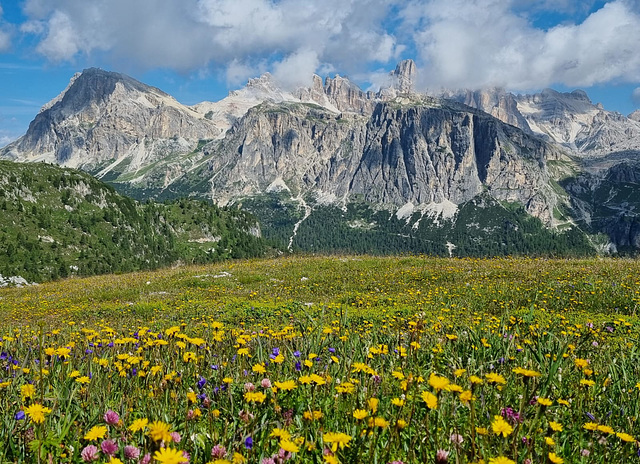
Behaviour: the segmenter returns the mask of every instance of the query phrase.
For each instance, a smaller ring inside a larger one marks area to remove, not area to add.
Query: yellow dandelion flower
[[[402,399],[397,397],[391,400],[391,403],[395,406],[400,407],[404,406],[405,402],[406,401]]]
[[[493,432],[497,435],[501,435],[505,437],[509,436],[513,431],[513,427],[500,416],[494,416],[494,420],[491,425]]]
[[[182,451],[175,449],[166,447],[156,451],[154,455],[154,459],[162,464],[176,464],[185,463],[189,461],[184,455]]]
[[[549,426],[554,432],[558,432],[563,430],[563,425],[557,422],[551,421],[549,422]]]
[[[252,366],[252,371],[259,374],[264,374],[266,371],[266,369],[264,365],[262,364],[256,364]]]
[[[609,434],[613,434],[615,433],[612,427],[605,425],[598,425],[597,428],[598,431]]]
[[[374,426],[381,428],[385,428],[389,426],[389,422],[385,419],[382,417],[376,417],[373,422]]]
[[[550,452],[548,455],[550,461],[554,464],[563,464],[564,462],[564,460],[560,457],[555,454],[556,453]]]
[[[368,412],[366,410],[360,409],[356,409],[353,413],[353,417],[358,420],[361,420],[368,416]]]
[[[172,440],[170,433],[170,425],[160,421],[155,421],[148,425],[149,431],[148,429],[147,435],[154,441],[164,441],[168,443]]]
[[[492,384],[499,384],[503,385],[506,384],[506,380],[502,375],[495,373],[489,373],[485,375],[487,382],[488,382]]]
[[[431,392],[425,391],[421,393],[421,396],[423,400],[426,404],[428,408],[433,410],[438,408],[438,401],[436,395],[432,394]]]
[[[553,403],[553,401],[547,398],[539,397],[537,399],[537,403],[543,406],[551,406]]]
[[[379,403],[379,399],[375,398],[369,398],[367,401],[367,405],[370,410],[374,413],[376,413],[378,408]]]
[[[38,424],[43,423],[45,419],[45,415],[51,412],[51,409],[35,403],[23,409],[27,415],[33,422]]]
[[[620,432],[615,434],[617,435],[616,436],[622,440],[622,441],[632,443],[630,442],[635,442],[635,438],[631,435],[626,433]]]
[[[469,390],[468,390],[461,392],[459,395],[460,401],[466,404],[475,399],[474,398],[472,392]]]
[[[338,448],[342,449],[349,446],[349,442],[351,441],[352,437],[349,435],[339,432],[327,432],[323,434],[323,442],[331,444],[331,448],[334,453]]]
[[[326,384],[326,382],[324,378],[317,374],[311,374],[310,377],[313,382],[317,385],[322,385]]]
[[[279,389],[286,391],[290,391],[296,388],[297,388],[296,382],[293,380],[287,380],[282,382],[276,381],[275,380],[274,385]]]
[[[578,369],[583,369],[587,367],[589,362],[585,359],[577,358],[573,361]]]
[[[247,462],[246,458],[241,454],[237,452],[234,452],[232,459],[232,463],[235,464],[243,464]]]
[[[285,451],[293,453],[297,453],[299,451],[299,447],[294,443],[291,441],[287,439],[281,439],[279,443],[280,448],[284,449]]]
[[[94,426],[85,434],[84,439],[89,440],[87,441],[92,441],[104,438],[107,432],[107,427],[105,426]]]
[[[327,464],[340,464],[340,462],[338,459],[335,455],[328,454],[323,456],[324,462]]]
[[[183,354],[183,361],[186,363],[197,360],[197,355],[193,352],[186,352],[184,353]]]
[[[141,419],[136,419],[129,427],[129,431],[136,432],[142,430],[146,427],[148,423],[148,419],[146,418],[139,418]]]
[[[261,392],[246,392],[244,395],[245,401],[249,402],[258,403],[262,403],[264,402],[266,398],[266,394],[265,394]]]
[[[431,374],[428,381],[429,385],[437,391],[440,391],[446,389],[450,382],[446,377],[436,375],[436,374],[432,373]]]
[[[336,391],[339,393],[345,393],[349,394],[354,392],[355,388],[355,384],[348,382],[343,382],[335,387]]]
[[[20,387],[20,391],[23,403],[26,399],[31,399],[34,397],[35,393],[35,386],[32,384],[25,384]]]
[[[590,431],[594,431],[597,430],[598,424],[593,422],[588,422],[583,425],[583,428]]]
[[[291,438],[291,434],[287,431],[283,429],[276,428],[271,431],[271,432],[269,436],[272,437],[278,438],[282,440],[288,440]]]
[[[489,464],[516,464],[515,461],[503,456],[499,456],[501,457],[490,458],[489,460]]]
[[[540,377],[542,375],[541,373],[534,370],[522,368],[523,367],[517,367],[513,369],[513,372],[519,375],[530,378],[536,377]]]
[[[553,438],[551,437],[545,437],[545,443],[549,446],[554,446],[555,444],[555,442]]]

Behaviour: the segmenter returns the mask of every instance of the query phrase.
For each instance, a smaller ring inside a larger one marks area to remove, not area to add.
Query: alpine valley
[[[560,93],[549,89],[534,95],[515,95],[500,89],[422,93],[415,91],[416,65],[410,60],[399,63],[381,90],[367,93],[344,77],[313,78],[311,86],[285,92],[266,73],[220,101],[184,106],[166,93],[121,74],[91,68],[75,75],[66,89],[39,112],[25,135],[0,151],[1,158],[23,163],[47,163],[83,170],[135,199],[162,201],[185,197],[212,201],[220,207],[245,209],[257,216],[263,236],[282,248],[309,252],[422,253],[450,256],[468,256],[517,254],[570,256],[603,253],[635,253],[640,247],[640,189],[640,115],[622,116],[592,103],[584,92]]]

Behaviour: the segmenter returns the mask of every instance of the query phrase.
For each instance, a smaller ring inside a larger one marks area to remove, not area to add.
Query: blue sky
[[[515,92],[528,93],[551,87],[563,91],[584,88],[594,102],[600,102],[608,109],[627,114],[640,106],[640,0],[163,0],[0,0],[0,147],[23,134],[40,107],[63,90],[74,73],[93,66],[123,72],[167,92],[186,104],[223,98],[229,91],[240,87],[249,79],[269,70],[284,88],[308,84],[312,73],[346,75],[366,89],[377,87],[400,59],[413,58],[419,67],[419,90],[431,90],[499,86]]]

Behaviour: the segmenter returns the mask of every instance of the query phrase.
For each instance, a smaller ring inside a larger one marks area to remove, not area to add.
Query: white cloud
[[[1,4],[0,7],[0,52],[3,52],[9,50],[11,46],[11,37],[12,35],[10,30],[10,26],[5,23],[2,19],[3,11]]]
[[[382,80],[384,73],[370,73],[371,69],[392,68],[395,61],[415,49],[425,87],[478,87],[499,85],[515,90],[537,89],[549,85],[586,86],[614,81],[640,82],[640,53],[636,52],[640,39],[640,0],[610,0],[601,9],[589,14],[596,0],[193,0],[111,0],[107,2],[88,2],[84,0],[26,0],[23,10],[28,19],[21,27],[21,32],[39,37],[38,51],[52,61],[72,61],[79,57],[105,56],[115,68],[125,70],[164,67],[186,72],[210,69],[225,75],[229,83],[236,84],[270,70],[278,80],[289,86],[308,78],[311,73],[332,70],[349,75],[370,76],[364,79],[374,83]],[[548,30],[535,28],[528,13],[545,11],[576,14],[579,20],[574,23],[564,22]]]
[[[622,0],[611,1],[580,24],[562,24],[546,31],[534,28],[525,17],[513,13],[508,2],[500,0],[476,0],[472,2],[460,0],[433,0],[425,4],[418,23],[414,17],[408,22],[417,25],[414,37],[424,65],[427,83],[432,86],[461,87],[505,86],[514,89],[532,89],[560,83],[570,86],[586,86],[613,81],[640,81],[640,58],[636,46],[640,41],[640,17],[629,2]],[[414,3],[412,12],[404,12],[405,17],[416,12]]]
[[[69,17],[63,13],[56,11],[52,16],[49,22],[48,34],[40,43],[37,48],[38,52],[43,54],[53,61],[60,61],[74,56],[80,49],[81,37],[74,31],[74,27]]]
[[[317,70],[320,63],[316,52],[311,50],[301,50],[288,56],[282,61],[275,63],[273,71],[273,77],[281,86],[287,89],[293,89],[302,86],[311,85],[313,73]]]
[[[88,2],[84,0],[27,0],[24,9],[30,20],[22,27],[22,31],[42,35],[38,51],[53,61],[72,60],[80,54],[89,55],[96,51],[106,51],[113,62],[138,66],[142,68],[167,67],[184,71],[189,71],[209,65],[230,67],[229,76],[237,75],[238,63],[256,68],[264,61],[283,62],[287,59],[300,59],[300,49],[315,52],[319,63],[327,62],[342,69],[351,68],[355,71],[369,62],[385,62],[396,57],[398,50],[393,36],[383,29],[382,22],[394,0],[317,0],[301,2],[297,0],[152,0],[112,0],[108,2]],[[43,24],[44,30],[37,30]]]

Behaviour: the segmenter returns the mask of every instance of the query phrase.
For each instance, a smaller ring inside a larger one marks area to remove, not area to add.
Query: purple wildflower
[[[96,461],[99,457],[99,452],[98,448],[94,445],[87,445],[81,452],[81,457],[84,462],[89,462]]]

